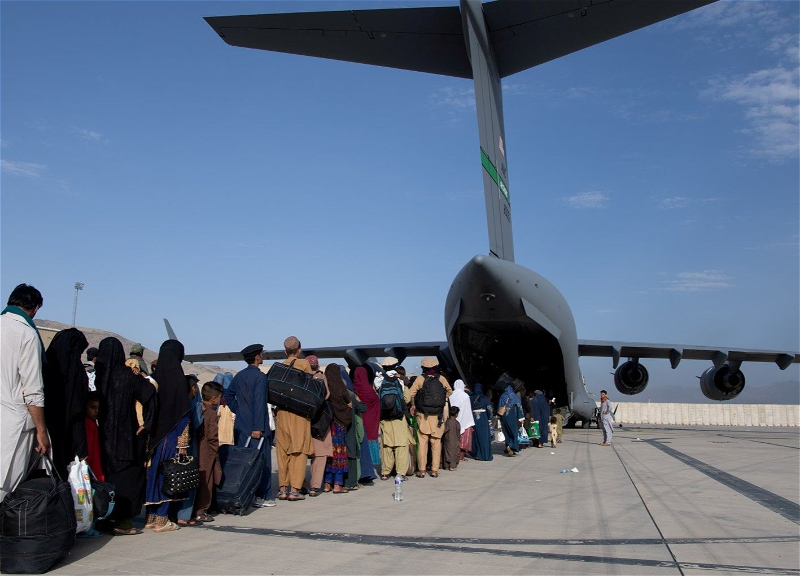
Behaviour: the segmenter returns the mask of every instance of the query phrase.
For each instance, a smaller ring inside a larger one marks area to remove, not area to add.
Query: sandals
[[[434,478],[438,478],[439,476],[438,472],[436,471],[431,471],[430,474],[431,477]]]
[[[380,478],[380,480],[385,481],[389,479],[389,476],[387,475],[381,475]]]
[[[290,492],[287,498],[288,501],[293,502],[298,501],[305,500],[306,497],[298,492],[299,491],[294,491]]]
[[[307,491],[307,495],[310,497],[316,497],[320,495],[321,491],[317,489],[313,488],[312,488]]]
[[[156,527],[155,520],[155,516],[151,514],[147,516],[146,521],[144,527],[144,529],[152,529]]]
[[[417,472],[416,475],[417,478],[423,478],[425,477],[425,473],[423,472]]]
[[[324,489],[323,492],[327,493],[331,492],[332,488],[330,483],[325,483]]]
[[[348,489],[343,487],[344,486],[340,486],[338,492],[335,488],[332,492],[334,494],[345,494],[349,492],[349,490]]]
[[[158,533],[165,532],[176,531],[180,529],[180,526],[171,521],[167,521],[164,525],[160,526],[156,526],[153,531]]]
[[[280,489],[278,493],[277,494],[277,499],[280,500],[288,500],[288,492],[284,489]]]
[[[139,528],[132,527],[128,529],[119,528],[115,527],[113,530],[114,536],[134,535],[143,534],[142,530],[138,529]]]
[[[209,522],[213,522],[214,518],[206,513],[196,515],[195,519],[196,521],[204,523]]]
[[[176,524],[181,527],[192,527],[197,526],[202,524],[202,521],[197,518],[192,518],[188,521],[179,519]]]

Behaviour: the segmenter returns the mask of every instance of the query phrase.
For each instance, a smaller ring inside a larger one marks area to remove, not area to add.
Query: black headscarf
[[[341,376],[340,367],[336,364],[329,364],[326,368],[325,373],[330,395],[329,400],[334,410],[334,420],[341,426],[347,428],[352,421],[353,415],[353,410],[350,405],[350,396],[347,388]]]
[[[190,400],[185,376],[181,365],[184,355],[184,347],[179,341],[170,339],[164,342],[160,347],[157,366],[153,377],[158,384],[158,402],[159,408],[155,425],[151,438],[150,449],[155,449],[159,444],[190,410]]]
[[[100,342],[96,371],[96,385],[101,397],[101,404],[99,416],[101,437],[101,442],[104,452],[104,468],[106,472],[121,471],[132,464],[143,461],[144,435],[135,435],[138,427],[135,410],[135,402],[140,401],[143,406],[144,427],[148,430],[152,429],[155,410],[155,389],[149,381],[139,375],[135,375],[124,363],[126,358],[122,344],[117,338],[109,337]]]
[[[88,385],[88,378],[81,359],[82,352],[89,346],[87,340],[82,332],[74,328],[69,328],[56,334],[46,352],[47,361],[44,366],[43,374],[45,401],[45,417],[47,428],[51,435],[53,447],[53,461],[62,478],[66,478],[67,465],[76,455],[82,458],[88,456],[85,432],[84,415]]]

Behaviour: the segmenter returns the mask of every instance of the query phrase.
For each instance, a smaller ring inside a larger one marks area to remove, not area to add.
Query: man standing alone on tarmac
[[[602,446],[610,446],[611,444],[613,433],[613,406],[608,398],[606,390],[601,390],[601,399],[600,414],[604,438]]]

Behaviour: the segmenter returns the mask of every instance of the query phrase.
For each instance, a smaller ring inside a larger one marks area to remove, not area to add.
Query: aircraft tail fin
[[[169,339],[178,340],[178,339],[168,320],[165,317],[163,320],[165,324],[165,326],[167,333]]]

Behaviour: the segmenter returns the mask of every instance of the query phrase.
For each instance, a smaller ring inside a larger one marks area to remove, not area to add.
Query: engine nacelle
[[[735,369],[726,363],[718,369],[713,366],[704,371],[700,378],[701,390],[704,396],[709,399],[722,401],[732,399],[738,396],[744,388],[745,384],[745,378],[743,373],[739,369]]]
[[[614,374],[614,382],[617,389],[620,393],[627,395],[634,395],[642,392],[647,386],[649,379],[649,374],[645,367],[635,360],[629,360],[618,367]]]

